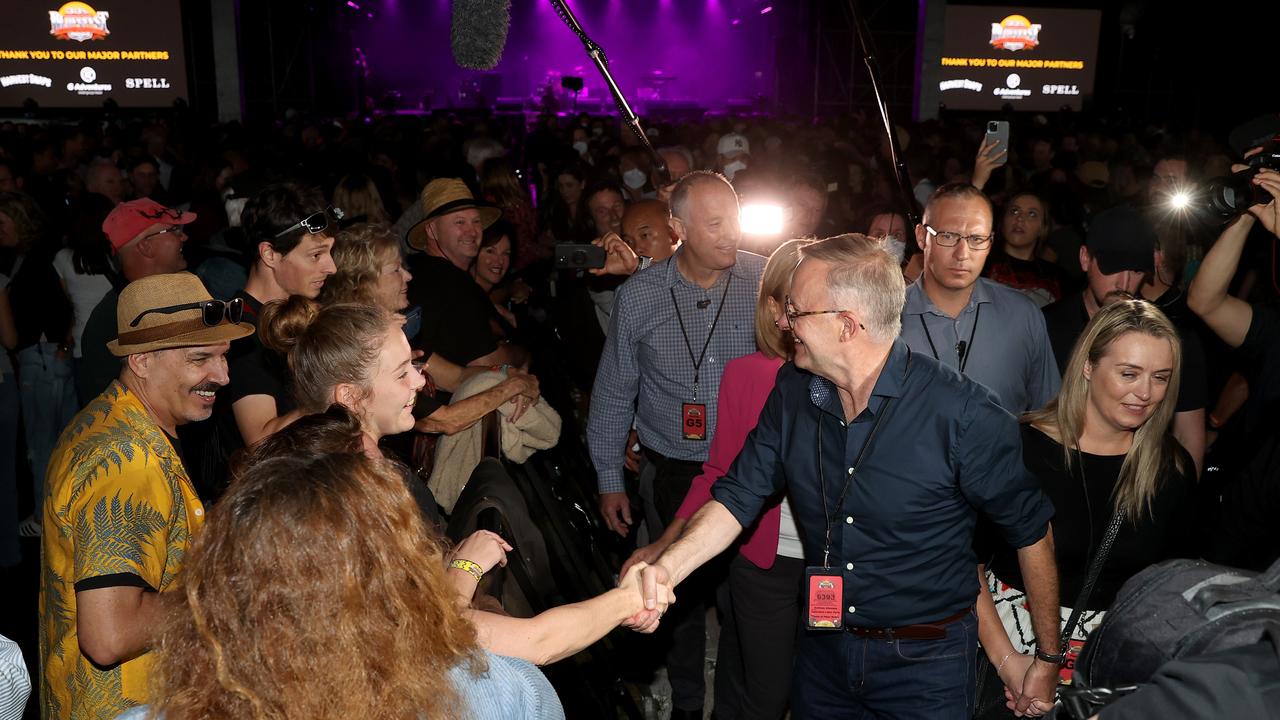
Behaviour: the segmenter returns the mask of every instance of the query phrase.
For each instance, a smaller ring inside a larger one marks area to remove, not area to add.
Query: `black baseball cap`
[[[1126,206],[1120,206],[1100,212],[1091,220],[1086,239],[1086,245],[1092,258],[1096,261],[1101,272],[1108,275],[1126,271],[1152,272],[1154,268],[1154,252],[1157,240],[1157,235],[1153,225],[1141,212]]]

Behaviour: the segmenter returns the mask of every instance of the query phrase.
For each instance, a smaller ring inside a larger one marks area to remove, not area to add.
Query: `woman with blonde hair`
[[[378,307],[401,318],[403,328],[409,321],[402,317],[408,306],[407,285],[412,276],[404,265],[395,233],[386,224],[360,223],[337,233],[332,251],[336,272],[327,279],[319,297],[320,305],[360,304]],[[506,402],[515,402],[522,408],[512,416],[517,419],[526,407],[539,397],[536,378],[514,369],[507,369],[508,379],[490,390],[449,405],[442,405],[433,400],[436,387],[451,393],[467,379],[490,369],[486,367],[461,367],[434,353],[422,367],[429,389],[418,399],[426,406],[419,409],[419,420],[415,427],[420,432],[454,434],[470,426]],[[304,307],[308,304],[296,299],[295,307]],[[413,332],[405,331],[400,334],[412,337]]]
[[[327,278],[318,299],[322,304],[351,303],[378,305],[392,312],[401,312],[408,307],[407,284],[412,278],[403,261],[398,239],[390,226],[384,223],[366,222],[353,225],[338,232],[331,253],[335,266],[335,273]]]
[[[181,590],[167,595],[168,611],[160,633],[151,706],[128,711],[122,718],[162,717],[167,720],[204,718],[297,720],[460,718],[562,719],[564,711],[549,682],[531,663],[484,651],[445,579],[443,548],[422,522],[395,468],[350,446],[351,429],[359,425],[343,411],[306,417],[251,448],[233,470],[232,482],[192,546]]]
[[[1097,312],[1074,347],[1058,396],[1043,409],[1022,417],[1023,461],[1054,503],[1053,534],[1063,604],[1078,604],[1089,567],[1112,523],[1119,526],[1097,581],[1080,611],[1060,664],[1075,656],[1126,579],[1153,562],[1186,555],[1194,466],[1189,455],[1170,434],[1180,378],[1181,346],[1175,326],[1154,305],[1142,300],[1118,300]],[[994,551],[979,554],[990,561],[979,567],[985,589],[977,598],[981,645],[1008,693],[1016,695],[1035,651],[1021,573],[1014,549],[993,542]],[[1040,698],[1033,705],[1033,714],[1048,712],[1054,698]],[[998,699],[988,698],[998,716],[1002,712]],[[1061,608],[1064,623],[1075,608]]]
[[[731,560],[729,574],[732,615],[722,628],[718,664],[727,671],[731,661],[742,666],[727,674],[743,678],[742,686],[729,692],[717,681],[716,703],[734,702],[737,713],[721,708],[727,717],[781,718],[787,709],[794,645],[798,634],[800,585],[804,572],[804,555],[787,498],[778,498],[767,507],[758,523],[743,535],[739,553]],[[625,573],[635,562],[653,563],[680,535],[689,520],[711,497],[711,485],[728,470],[757,422],[781,366],[793,358],[794,345],[785,311],[793,273],[807,240],[791,240],[778,247],[770,257],[763,272],[755,314],[755,334],[758,352],[727,362],[722,378],[718,402],[719,421],[701,475],[695,478],[671,522],[656,541],[635,551],[621,570]]]
[[[258,328],[264,345],[287,355],[299,412],[318,413],[335,404],[347,409],[358,421],[363,452],[378,459],[386,458],[378,443],[385,438],[414,428],[413,409],[426,380],[413,366],[411,350],[400,328],[402,319],[378,306],[343,304],[324,307],[297,295],[286,301],[266,305]],[[630,595],[610,592],[585,602],[553,609],[529,619],[511,618],[477,610],[466,611],[479,630],[481,644],[488,649],[543,664],[567,657],[593,643],[639,608],[618,616],[618,609],[629,606]],[[455,559],[468,561],[449,570],[449,579],[462,601],[470,603],[477,583],[486,572],[505,563],[510,546],[494,534],[479,531],[462,542]],[[426,519],[435,521],[439,513],[427,485],[403,465],[395,465]],[[522,379],[508,379],[522,389]]]

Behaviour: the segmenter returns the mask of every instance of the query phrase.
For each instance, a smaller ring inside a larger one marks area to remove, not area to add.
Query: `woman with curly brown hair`
[[[340,410],[302,419],[250,449],[233,470],[233,481],[193,544],[182,589],[173,594],[158,646],[151,706],[132,710],[122,718],[246,718],[279,720],[469,718],[561,719],[564,712],[548,680],[530,663],[489,653],[478,647],[476,630],[463,615],[444,575],[443,549],[424,526],[395,467],[361,453],[352,438],[359,423]]]

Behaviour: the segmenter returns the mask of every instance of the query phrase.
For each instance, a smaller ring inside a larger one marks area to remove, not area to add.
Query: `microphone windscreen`
[[[458,65],[464,68],[479,70],[488,70],[494,68],[501,58],[506,41],[510,22],[510,0],[453,0],[452,11],[451,39],[453,55]]]

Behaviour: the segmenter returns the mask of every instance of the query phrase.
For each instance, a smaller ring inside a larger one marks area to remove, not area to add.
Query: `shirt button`
[[[205,513],[204,512],[202,508],[195,508],[194,513],[197,517],[201,516]]]
[[[847,469],[847,474],[851,476],[854,474],[855,468],[851,467]]]
[[[853,567],[853,563],[849,562],[851,563],[847,563],[845,567],[847,571],[852,571],[854,566]]]
[[[855,521],[854,520],[852,516],[847,516],[846,519],[846,524],[851,524]]]
[[[856,609],[855,606],[849,606],[847,611],[851,614],[855,613]]]

